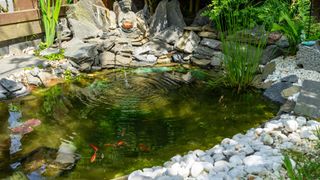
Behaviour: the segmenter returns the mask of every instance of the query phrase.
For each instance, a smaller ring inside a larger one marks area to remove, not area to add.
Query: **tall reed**
[[[224,81],[226,86],[236,88],[238,92],[245,89],[250,86],[257,70],[266,42],[267,36],[263,28],[257,28],[253,31],[250,24],[250,17],[248,17],[239,21],[237,14],[236,15],[237,11],[231,11],[224,14],[223,18],[217,21],[217,26],[221,33],[220,37],[222,42],[222,50],[225,56],[223,60],[225,72],[225,76]],[[254,40],[251,39],[254,37]]]
[[[40,5],[42,16],[42,20],[45,31],[45,42],[47,46],[47,47],[51,46],[54,42],[56,31],[56,27],[58,23],[58,20],[60,12],[62,0],[38,0],[40,1]]]

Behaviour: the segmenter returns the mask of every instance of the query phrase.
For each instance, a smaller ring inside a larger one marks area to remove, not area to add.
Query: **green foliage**
[[[9,107],[9,111],[12,112],[19,112],[20,111],[20,107],[19,106],[12,103],[10,103],[8,107]]]
[[[308,33],[306,39],[307,40],[319,40],[320,38],[320,23],[312,23],[310,27],[310,29],[308,29]]]
[[[290,49],[288,49],[292,52],[295,52],[297,49],[297,45],[301,42],[301,38],[302,32],[304,28],[302,23],[300,21],[290,18],[289,15],[282,12],[279,19],[279,23],[274,23],[273,26],[272,30],[275,31],[279,31],[283,32],[288,39],[290,45]]]
[[[66,3],[69,4],[73,4],[73,0],[66,0]]]
[[[62,91],[61,87],[57,86],[50,88],[46,93],[43,104],[42,109],[43,112],[49,115],[53,112],[55,107],[58,107],[63,105],[63,102],[61,98]]]
[[[221,32],[224,28],[226,31],[221,35],[222,47],[224,56],[223,60],[225,72],[224,84],[228,87],[236,88],[238,92],[245,89],[250,86],[259,64],[262,55],[263,49],[266,43],[266,36],[263,28],[256,29],[256,34],[261,35],[259,39],[255,40],[257,44],[253,46],[243,43],[243,40],[247,39],[249,34],[251,34],[251,30],[240,30],[243,28],[249,28],[251,22],[249,21],[250,17],[248,17],[248,21],[243,21],[239,22],[233,12],[228,13],[230,14],[225,14],[225,20],[226,20],[223,24],[218,19],[217,24],[218,28]]]
[[[56,25],[57,25],[61,7],[61,4],[62,0],[58,0],[54,1],[50,0],[40,0],[40,5],[42,16],[42,21],[44,26],[45,32],[45,42],[47,47],[50,47],[54,42],[55,35],[56,31]]]
[[[59,53],[57,54],[53,54],[46,56],[43,57],[49,60],[60,60],[65,58],[64,53],[64,49],[61,49]]]

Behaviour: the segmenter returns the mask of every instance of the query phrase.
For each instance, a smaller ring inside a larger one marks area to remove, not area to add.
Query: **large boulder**
[[[269,45],[271,46],[267,46],[264,50],[262,54],[262,56],[260,62],[260,63],[264,65],[271,61],[272,60],[282,55],[283,55],[283,51],[276,45]]]
[[[197,34],[192,31],[186,31],[183,35],[175,44],[175,48],[180,51],[182,51],[186,53],[192,53],[196,48],[200,42],[200,38]]]
[[[67,12],[67,19],[69,20],[72,32],[73,32],[73,36],[78,38],[81,39],[85,39],[91,37],[95,37],[101,34],[102,30],[106,29],[110,26],[110,22],[109,11],[104,5],[102,1],[103,0],[86,0],[84,1],[80,1],[74,5],[70,6],[70,8]]]
[[[303,45],[299,46],[299,50],[297,53],[297,64],[307,70],[311,70],[315,71],[320,72],[320,46],[316,46],[316,45],[312,47],[302,46]]]
[[[171,0],[170,2],[167,0],[162,0],[158,5],[154,14],[151,20],[149,32],[151,33],[149,34],[156,34],[171,26],[179,27],[182,28],[186,26],[185,22],[184,21],[183,16],[180,9],[180,5],[178,0]]]
[[[299,96],[298,97],[294,111],[295,113],[307,116],[314,118],[320,118],[320,82],[306,80],[303,82],[302,89]]]
[[[155,38],[165,42],[169,44],[175,44],[178,39],[183,35],[183,29],[182,29],[178,27],[170,26],[172,27],[167,28],[156,35]]]

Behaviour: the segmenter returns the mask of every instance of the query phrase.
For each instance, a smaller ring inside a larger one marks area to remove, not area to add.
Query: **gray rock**
[[[145,48],[147,49],[149,54],[156,55],[154,56],[160,57],[160,56],[168,54],[171,51],[173,51],[173,46],[170,45],[162,41],[158,40],[153,40],[143,45],[141,48]],[[135,52],[134,54],[136,54]]]
[[[19,97],[24,96],[28,94],[29,94],[29,93],[28,89],[24,86],[23,85],[21,89],[14,92],[11,94],[15,97]]]
[[[74,5],[69,7],[69,9],[67,12],[67,18],[69,22],[71,27],[70,27],[73,33],[73,37],[76,37],[80,39],[85,39],[91,37],[96,37],[102,34],[102,29],[106,29],[110,26],[108,13],[107,12],[103,3],[101,0],[87,0],[85,1],[79,1]]]
[[[216,39],[218,37],[216,33],[214,32],[206,31],[202,31],[198,33],[199,36],[203,38]]]
[[[0,100],[8,99],[7,98],[7,96],[5,94],[1,93],[0,94]]]
[[[5,55],[9,54],[9,46],[3,46],[5,47],[0,47],[0,57]]]
[[[73,33],[73,36],[82,40],[92,38],[99,37],[97,36],[103,32],[97,28],[94,24],[87,22],[87,23],[77,20],[73,19],[69,19],[69,20],[71,27],[70,27]]]
[[[172,0],[168,2],[167,7],[167,15],[169,26],[174,26],[182,28],[186,26],[186,23],[184,22],[184,18],[181,11],[180,6],[180,4],[178,0]]]
[[[213,170],[217,172],[222,171],[227,171],[229,170],[231,166],[230,163],[226,162],[228,161],[221,160],[220,161],[216,161],[214,164]]]
[[[302,89],[299,96],[298,97],[296,105],[294,111],[298,114],[307,116],[315,118],[320,118],[320,82],[311,81],[309,80],[305,80],[302,85]]]
[[[181,38],[176,42],[175,47],[178,50],[182,51],[186,53],[192,53],[199,43],[200,41],[200,39],[198,35],[192,31],[186,31]]]
[[[31,41],[27,41],[19,43],[14,43],[16,44],[9,45],[9,54],[14,55],[21,55],[23,54],[23,50],[29,47],[36,47],[41,41],[41,39],[39,39],[37,40]]]
[[[320,72],[320,60],[319,62],[320,56],[320,49],[319,49],[315,47],[309,47],[300,45],[299,47],[299,51],[297,53],[297,63],[299,67],[299,65],[302,67],[307,70],[311,70],[315,71]]]
[[[222,63],[222,59],[218,57],[214,56],[209,60],[211,60],[211,64],[210,62],[211,66],[218,68],[221,67]]]
[[[174,53],[172,57],[173,61],[174,62],[180,63],[184,61],[183,57],[184,59],[184,57],[183,53],[175,53],[175,55]]]
[[[5,88],[0,85],[0,93],[3,94],[7,94],[8,92]]]
[[[298,77],[295,75],[290,75],[288,76],[287,76],[281,79],[282,82],[284,82],[297,83],[298,81]]]
[[[284,49],[284,48],[288,48],[290,45],[288,39],[287,40],[286,36],[282,35],[281,37],[276,43],[277,46]]]
[[[150,24],[149,31],[151,34],[155,34],[160,32],[168,27],[169,27],[169,23],[167,13],[167,8],[168,0],[162,0],[158,5],[153,16]]]
[[[47,56],[55,54],[59,54],[60,52],[61,51],[57,48],[48,48],[46,49],[45,49],[41,51],[40,52],[40,56]]]
[[[210,66],[211,62],[211,60],[207,59],[198,59],[193,57],[192,56],[191,61],[193,64],[203,68],[208,68]]]
[[[111,68],[115,67],[115,54],[111,52],[104,52],[100,54],[99,57],[100,63],[102,68]]]
[[[183,29],[179,28],[181,27],[170,26],[170,27],[165,29],[165,30],[162,31],[157,34],[156,35],[154,38],[158,39],[165,42],[169,44],[175,44],[178,39],[183,35]]]
[[[262,56],[260,62],[260,63],[264,65],[271,61],[272,60],[284,54],[283,53],[282,51],[278,46],[274,45],[269,45],[271,46],[267,46],[264,50],[262,54]]]
[[[60,23],[59,24],[61,28],[61,40],[63,41],[70,40],[72,35],[72,31],[69,29],[68,22],[66,18],[61,18],[59,19]]]
[[[262,76],[262,80],[268,79],[266,78],[275,71],[276,67],[276,66],[275,62],[271,62],[271,63],[266,64],[264,68],[263,69]]]
[[[193,52],[195,53],[193,54],[198,54],[203,55],[211,57],[210,58],[215,55],[215,51],[212,49],[206,46],[200,45],[196,47]]]
[[[91,71],[92,63],[86,62],[83,63],[82,62],[79,68],[79,71],[87,72]]]
[[[66,47],[65,52],[64,54],[66,58],[69,58],[75,62],[79,64],[84,61],[89,60],[93,61],[93,60],[97,54],[98,54],[96,45],[94,44],[90,44],[84,43],[78,40],[74,39],[71,41],[73,42],[69,42],[69,45]]]
[[[4,78],[3,77],[0,81],[0,84],[3,88],[12,93],[19,90],[23,88],[24,86],[20,83],[15,82],[15,81]]]
[[[131,57],[127,57],[120,55],[116,55],[116,66],[129,66],[132,61],[132,58]]]
[[[216,40],[212,39],[211,39],[206,38],[202,39],[200,43],[201,45],[206,46],[210,48],[215,50],[219,50],[221,48],[219,48],[221,45],[221,41]]]
[[[40,72],[38,75],[39,78],[44,86],[48,86],[47,82],[50,80],[54,79],[57,77],[52,74],[47,72]]]
[[[33,75],[28,73],[27,75],[26,73],[26,79],[27,77],[28,84],[39,86],[43,85],[42,84],[41,81],[38,77],[33,76]]]
[[[206,7],[204,8],[199,10],[196,15],[195,19],[193,21],[192,26],[202,26],[206,25],[210,23],[210,20],[208,16],[204,16],[202,15],[204,11],[205,13],[205,11],[209,9]]]
[[[288,88],[292,86],[292,84],[287,82],[278,82],[280,83],[273,84],[270,88],[266,89],[263,95],[268,98],[272,101],[282,104],[285,103],[286,100],[282,97],[281,93],[283,90]]]

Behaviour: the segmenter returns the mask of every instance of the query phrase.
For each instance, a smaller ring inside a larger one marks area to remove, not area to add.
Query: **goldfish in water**
[[[147,146],[147,145],[140,143],[138,146],[139,150],[143,152],[150,152],[150,147]]]
[[[119,146],[117,147],[125,145],[125,142],[121,140],[119,140],[116,144],[116,146]]]
[[[104,146],[109,147],[114,147],[116,145],[112,144],[104,144]]]
[[[89,144],[91,147],[95,152],[99,150],[98,147],[94,146],[96,145],[90,144]]]
[[[95,162],[97,154],[96,155],[96,151],[95,151],[90,160],[91,163]]]

